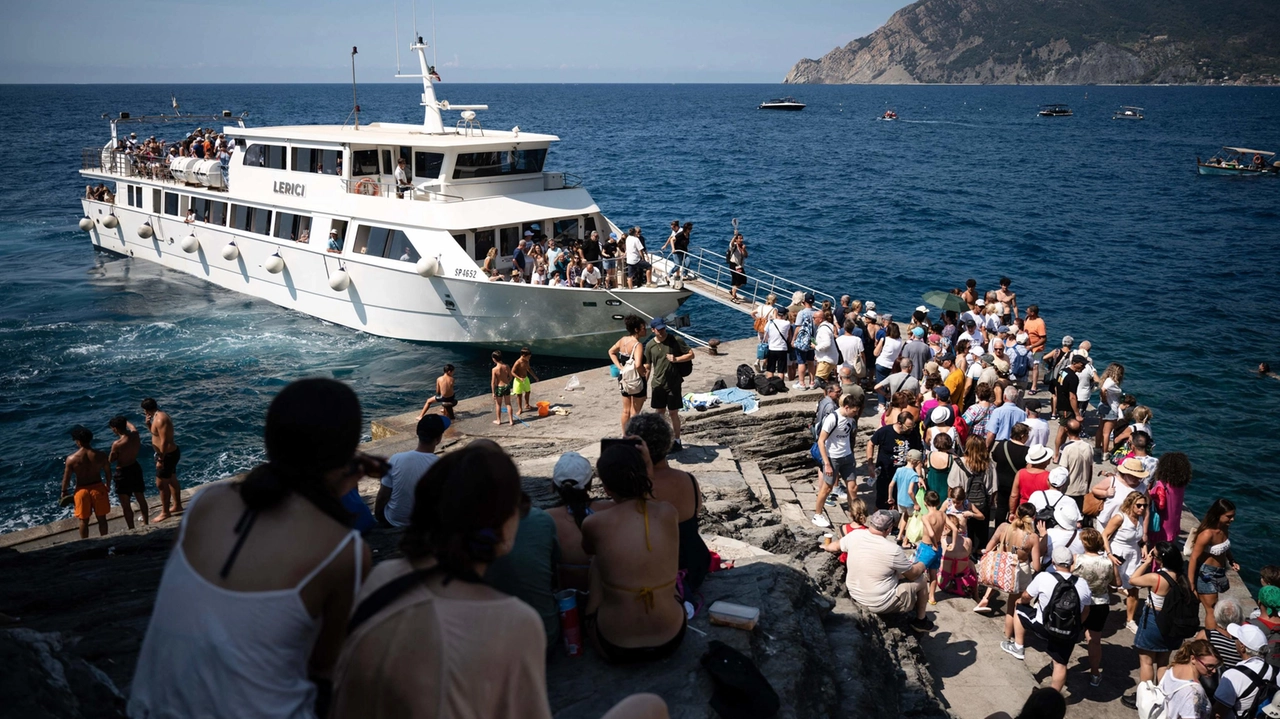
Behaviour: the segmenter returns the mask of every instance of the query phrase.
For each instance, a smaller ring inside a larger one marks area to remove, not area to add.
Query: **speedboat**
[[[1280,175],[1280,161],[1275,161],[1275,152],[1235,147],[1224,147],[1207,161],[1202,161],[1197,157],[1198,172],[1202,175],[1234,175],[1239,176]]]
[[[785,97],[773,99],[760,104],[757,109],[766,110],[799,111],[804,109],[807,106],[789,95]]]
[[[898,116],[896,112],[891,109],[884,112],[879,118],[881,120],[888,121],[897,120]]]
[[[330,322],[379,336],[414,341],[502,348],[532,347],[535,352],[567,357],[599,357],[624,331],[624,316],[633,312],[650,317],[671,316],[692,293],[672,286],[604,289],[527,284],[513,270],[513,257],[522,240],[574,246],[593,233],[623,235],[572,174],[543,171],[549,150],[558,136],[482,127],[476,112],[487,105],[458,105],[437,99],[432,81],[440,79],[424,57],[426,45],[420,37],[411,47],[420,61],[424,114],[423,123],[352,123],[247,128],[243,116],[152,115],[111,117],[111,140],[83,151],[81,176],[103,184],[83,199],[79,225],[97,250],[156,264]],[[178,140],[191,131],[187,144],[130,143],[131,127],[143,123],[164,125]],[[201,135],[226,144],[215,160],[195,148]],[[445,126],[442,112],[461,112],[455,125]]]
[[[1068,117],[1073,115],[1072,111],[1066,104],[1051,104],[1041,106],[1037,116],[1044,117]]]
[[[1113,113],[1112,120],[1117,119],[1140,120],[1144,119],[1143,108],[1132,106],[1123,106]]]

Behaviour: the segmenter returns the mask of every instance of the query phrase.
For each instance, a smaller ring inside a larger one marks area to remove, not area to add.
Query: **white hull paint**
[[[306,245],[199,222],[187,224],[181,218],[145,212],[132,207],[82,200],[85,216],[95,221],[89,233],[92,244],[101,250],[154,263],[208,281],[212,284],[370,334],[411,341],[504,348],[528,346],[539,354],[602,359],[608,347],[625,332],[621,317],[639,310],[650,316],[668,316],[692,293],[664,288],[612,291],[549,287],[461,278],[457,274],[479,275],[474,264],[456,268],[443,262],[438,276],[426,278],[416,273],[414,264],[376,257],[338,256],[325,252],[322,238]],[[350,285],[342,292],[331,289],[327,279],[342,266],[350,276]],[[284,270],[275,275],[262,265],[276,251],[284,260]],[[193,233],[200,242],[196,253],[183,252],[182,241]],[[235,260],[224,260],[223,250],[232,239],[240,250]],[[148,239],[139,238],[138,227],[149,222],[154,235]],[[119,220],[116,228],[106,228],[101,220],[112,212]]]

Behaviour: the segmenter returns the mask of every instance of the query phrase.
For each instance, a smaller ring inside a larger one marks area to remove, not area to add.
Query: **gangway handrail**
[[[791,296],[796,290],[812,293],[819,304],[825,299],[836,305],[837,301],[834,295],[799,283],[769,272],[747,270],[742,273],[748,281],[739,291],[739,296],[753,305],[760,305],[768,294],[773,294],[788,305]],[[697,279],[689,288],[696,290],[696,282],[700,281],[722,291],[729,291],[733,270],[725,264],[709,258],[706,248],[700,248],[695,252],[684,252],[686,259],[683,271],[694,274]],[[662,269],[670,278],[676,267],[674,256],[676,251],[672,250],[664,255],[658,255],[664,262]]]
[[[654,317],[630,303],[609,289],[604,289],[605,292],[626,306],[630,308],[645,318],[650,320]],[[683,332],[668,325],[667,330],[687,339],[704,348],[710,348],[710,343]]]

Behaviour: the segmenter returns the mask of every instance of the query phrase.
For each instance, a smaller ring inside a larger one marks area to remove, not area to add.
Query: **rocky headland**
[[[1239,0],[1228,5],[1198,0],[920,0],[897,11],[881,28],[817,59],[800,59],[783,80],[789,84],[904,84],[927,83],[986,84],[1280,84],[1280,45],[1273,41],[1280,28],[1280,4],[1266,0]]]

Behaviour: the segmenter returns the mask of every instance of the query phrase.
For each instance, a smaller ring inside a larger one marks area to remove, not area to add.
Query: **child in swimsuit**
[[[455,367],[451,364],[446,364],[443,369],[443,374],[436,381],[436,394],[425,403],[417,419],[421,420],[427,413],[433,403],[439,403],[442,409],[443,414],[451,420],[455,419],[454,414],[454,408],[457,402],[454,392],[454,377]]]
[[[502,362],[502,351],[494,351],[491,356],[494,366],[491,373],[491,388],[495,403],[495,425],[500,425],[504,406],[507,413],[509,425],[514,426],[514,416],[511,405],[511,386],[513,377],[510,366]]]
[[[938,571],[942,559],[941,543],[945,530],[946,516],[940,511],[941,499],[935,491],[928,491],[925,495],[925,505],[927,510],[923,518],[924,531],[920,542],[917,547],[915,559],[923,564],[927,570],[929,582],[930,604],[937,604],[934,595],[937,585]]]

